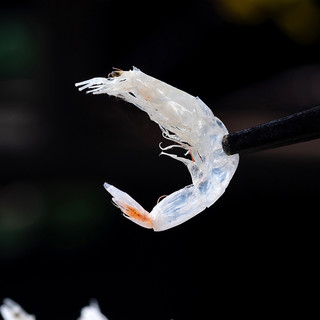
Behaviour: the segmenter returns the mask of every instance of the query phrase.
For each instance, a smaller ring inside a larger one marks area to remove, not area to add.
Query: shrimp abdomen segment
[[[137,224],[146,228],[152,228],[152,221],[149,212],[144,209],[139,203],[134,200],[131,196],[115,187],[107,183],[103,183],[105,188],[113,197],[112,199],[115,204],[123,213],[125,217],[131,220]]]
[[[199,194],[199,190],[193,185],[189,185],[173,193],[166,197],[155,206],[151,212],[151,214],[153,221],[153,229],[156,231],[161,231],[169,229],[182,223],[188,220],[206,208],[205,198]]]

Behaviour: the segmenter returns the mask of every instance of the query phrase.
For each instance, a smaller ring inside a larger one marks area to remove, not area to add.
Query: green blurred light
[[[37,60],[37,44],[31,28],[25,23],[23,21],[4,19],[0,17],[0,76],[28,76],[33,70]]]

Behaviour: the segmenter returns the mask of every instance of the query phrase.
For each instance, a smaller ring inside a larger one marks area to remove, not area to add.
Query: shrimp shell
[[[153,228],[156,232],[172,228],[188,220],[212,205],[224,192],[237,168],[239,160],[239,154],[228,156],[222,149],[222,139],[228,132],[222,121],[215,117],[210,108],[198,98],[145,74],[133,66],[133,70],[126,71],[118,70],[111,73],[108,78],[95,78],[75,84],[80,90],[89,89],[86,93],[99,94],[107,94],[121,98],[133,104],[149,114],[150,119],[158,123],[164,138],[174,142],[174,144],[164,148],[160,147],[162,151],[160,154],[169,156],[185,164],[191,174],[192,184],[181,189],[167,196],[156,204],[151,212],[146,211],[142,206],[126,193],[107,183],[103,184],[105,188],[112,196],[112,200],[121,210],[127,218],[146,228]],[[186,150],[186,154],[190,154],[191,159],[164,152],[178,146]]]

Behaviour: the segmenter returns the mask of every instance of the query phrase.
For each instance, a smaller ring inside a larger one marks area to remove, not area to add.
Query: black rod
[[[236,154],[236,153],[243,154],[257,152],[297,143],[320,138],[320,106],[319,106],[300,112],[250,128],[231,133],[223,137],[223,141],[222,143],[224,151],[229,155]]]

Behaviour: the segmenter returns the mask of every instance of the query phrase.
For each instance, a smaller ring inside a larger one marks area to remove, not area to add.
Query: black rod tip
[[[296,143],[320,138],[320,106],[312,108],[289,116],[275,120],[247,129],[235,132],[224,136],[222,142],[223,149],[227,155],[251,153],[271,149]]]

